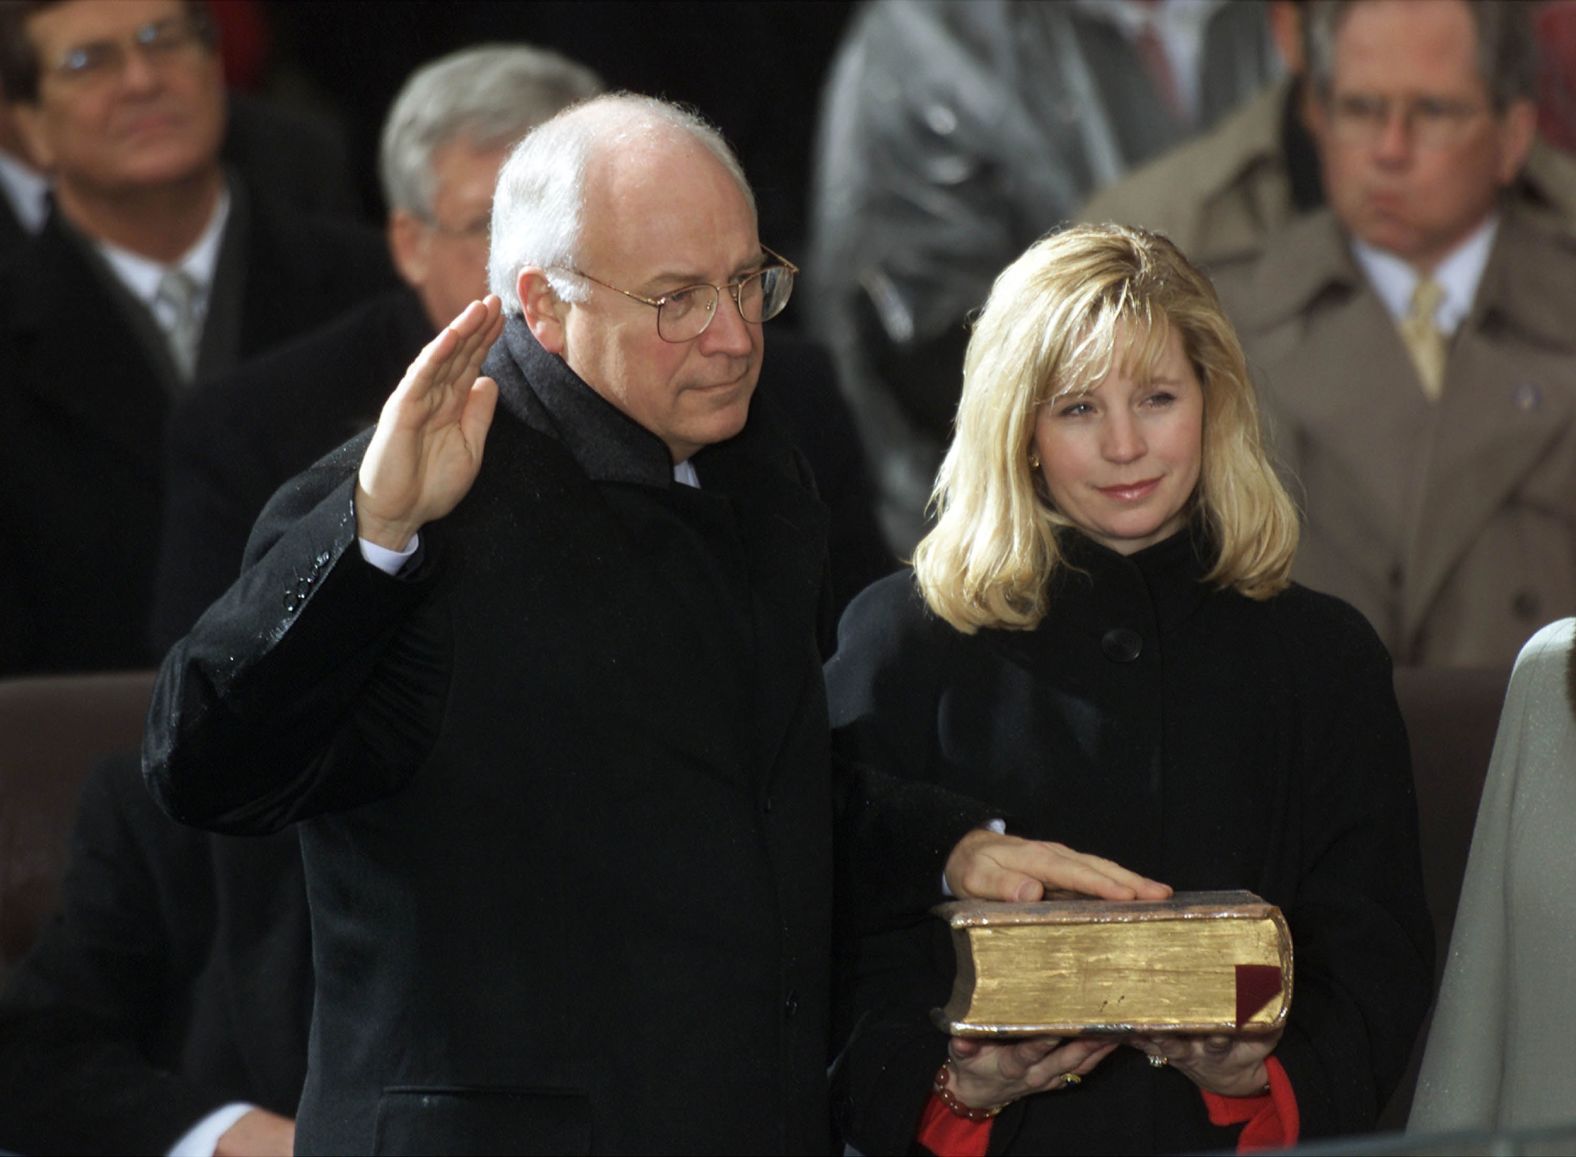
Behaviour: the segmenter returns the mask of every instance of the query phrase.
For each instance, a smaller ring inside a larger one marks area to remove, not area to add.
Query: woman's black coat
[[[1075,533],[1063,533],[1070,566],[1054,582],[1050,612],[1036,630],[962,634],[927,612],[909,573],[894,575],[867,590],[847,611],[826,677],[837,744],[879,768],[952,788],[997,808],[1013,832],[1099,854],[1181,890],[1246,888],[1283,908],[1293,933],[1296,983],[1288,1027],[1276,1052],[1298,1097],[1302,1138],[1370,1130],[1403,1068],[1429,998],[1433,940],[1424,902],[1407,743],[1385,650],[1365,620],[1341,601],[1295,586],[1264,602],[1203,584],[1202,549],[1184,532],[1125,559]],[[947,999],[952,979],[952,949],[939,919],[862,942],[852,954],[845,1024],[855,1025],[838,1068],[835,1096],[849,1140],[866,1153],[906,1151],[946,1044],[926,1014]],[[1136,1049],[1113,1052],[1078,1088],[1030,1096],[1009,1107],[993,1125],[991,1152],[1173,1152],[1234,1146],[1237,1131],[1209,1125],[1201,1095],[1180,1071],[1152,1069]]]

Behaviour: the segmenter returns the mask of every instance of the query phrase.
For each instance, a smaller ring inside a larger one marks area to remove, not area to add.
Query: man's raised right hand
[[[469,491],[480,468],[485,440],[497,403],[497,385],[491,378],[478,376],[479,367],[504,326],[498,297],[490,295],[470,305],[422,350],[384,406],[359,471],[355,502],[358,536],[390,550],[403,550],[422,526],[448,514]]]

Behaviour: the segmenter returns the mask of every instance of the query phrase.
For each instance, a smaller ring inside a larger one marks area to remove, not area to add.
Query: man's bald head
[[[645,146],[677,141],[696,145],[731,177],[754,212],[755,199],[736,156],[716,128],[686,108],[650,97],[616,92],[578,104],[538,126],[515,147],[502,170],[494,197],[489,264],[489,289],[503,300],[506,315],[517,316],[522,312],[515,284],[522,269],[530,266],[548,270],[578,267],[586,214],[588,178],[596,172],[600,158],[617,154],[640,154]],[[574,279],[551,274],[554,288],[565,300],[581,300],[588,290]]]

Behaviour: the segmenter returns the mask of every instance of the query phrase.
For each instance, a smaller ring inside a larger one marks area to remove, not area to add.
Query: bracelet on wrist
[[[975,1107],[964,1104],[950,1088],[951,1064],[949,1059],[941,1065],[933,1081],[932,1093],[956,1116],[974,1122],[981,1122],[992,1119],[1001,1112],[1005,1104],[983,1107]]]

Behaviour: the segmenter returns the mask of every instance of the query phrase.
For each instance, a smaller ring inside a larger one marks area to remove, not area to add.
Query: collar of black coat
[[[507,318],[503,334],[481,368],[499,384],[500,402],[533,427],[541,428],[562,443],[588,477],[597,482],[621,482],[658,487],[674,486],[673,462],[664,442],[603,398],[560,359],[543,348],[520,317]]]
[[[1166,539],[1128,555],[1120,554],[1071,527],[1057,533],[1064,564],[1058,569],[1051,588],[1052,615],[1058,601],[1083,604],[1093,611],[1086,626],[1099,633],[1113,626],[1140,627],[1139,623],[1125,621],[1140,601],[1152,608],[1154,621],[1163,627],[1183,620],[1195,610],[1212,589],[1202,581],[1216,553],[1204,531],[1189,525]]]

